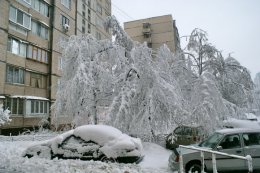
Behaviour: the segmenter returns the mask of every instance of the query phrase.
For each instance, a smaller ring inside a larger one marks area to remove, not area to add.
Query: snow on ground
[[[0,142],[0,173],[49,173],[53,172],[60,173],[168,173],[172,172],[168,168],[168,159],[171,152],[156,144],[150,143],[143,143],[145,156],[144,160],[138,164],[129,164],[109,163],[105,163],[97,161],[66,160],[58,159],[51,160],[39,158],[35,158],[31,159],[20,157],[26,147],[38,142],[26,141],[17,141],[15,142]]]

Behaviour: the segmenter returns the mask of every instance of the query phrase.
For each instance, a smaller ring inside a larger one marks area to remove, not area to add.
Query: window
[[[50,39],[49,38],[49,32],[48,27],[41,23],[36,21],[32,20],[32,33],[46,40]]]
[[[30,5],[31,5],[31,0],[23,0],[24,2]]]
[[[12,112],[9,114],[18,115],[22,115],[24,110],[24,100],[20,98],[6,98],[5,105],[5,107],[9,109]]]
[[[251,133],[247,134],[243,134],[243,138],[245,146],[260,145],[260,133]]]
[[[31,102],[31,109],[30,114],[46,114],[48,113],[48,109],[49,105],[48,101],[40,100],[33,100],[29,101]]]
[[[96,9],[98,13],[100,13],[102,16],[102,7],[98,2],[97,4],[97,9]]]
[[[96,38],[99,40],[101,40],[101,34],[98,32],[96,32]]]
[[[26,57],[26,48],[27,44],[24,43],[20,40],[19,40],[9,37],[8,39],[7,50],[12,53],[18,55],[23,56],[21,57]]]
[[[239,148],[241,147],[240,139],[239,135],[235,134],[236,135],[229,135],[224,138],[220,144],[220,146],[224,149]]]
[[[82,16],[85,18],[86,17],[85,12],[82,12]]]
[[[88,33],[91,33],[91,26],[92,25],[88,24]]]
[[[85,27],[82,27],[82,33],[85,33]]]
[[[66,25],[65,24],[69,25],[69,19],[66,17],[62,15],[62,26]]]
[[[28,14],[12,6],[10,6],[9,16],[9,20],[14,23],[27,29],[30,30],[31,26],[31,16]]]
[[[63,62],[62,57],[58,57],[60,58],[57,60],[59,60],[58,65],[58,69],[62,70],[63,68]]]
[[[91,0],[88,0],[88,5],[90,8],[91,4]]]
[[[82,4],[82,8],[85,12],[86,8],[85,4]]]
[[[86,20],[82,19],[82,25],[86,26],[85,25],[85,21]]]
[[[37,11],[43,15],[47,17],[49,17],[49,5],[45,2],[42,0],[33,0],[31,6],[33,9]]]
[[[30,85],[35,88],[46,88],[47,77],[44,75],[35,73],[31,73],[30,81]]]
[[[61,0],[61,4],[65,6],[66,8],[71,9],[71,0]]]
[[[10,66],[8,65],[6,69],[6,81],[7,83],[11,83],[24,84],[24,71],[23,69],[12,66]]]
[[[49,52],[45,50],[32,45],[28,45],[27,56],[27,58],[34,59],[34,60],[39,61],[44,63],[48,63],[49,56]]]

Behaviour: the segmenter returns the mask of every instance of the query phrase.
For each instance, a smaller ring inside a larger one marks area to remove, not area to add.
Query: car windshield
[[[209,137],[198,145],[201,147],[214,148],[219,142],[222,138],[224,135],[219,133],[215,133]]]

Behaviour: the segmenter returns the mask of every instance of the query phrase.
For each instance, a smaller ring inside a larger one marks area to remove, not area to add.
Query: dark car
[[[205,133],[202,127],[200,126],[178,126],[175,130],[166,137],[166,148],[169,149],[174,149],[178,147],[178,145],[188,145],[201,142],[204,139]]]
[[[101,125],[85,125],[69,131],[58,136],[48,141],[43,142],[37,145],[32,146],[26,149],[26,150],[22,156],[30,158],[33,157],[38,157],[51,159],[57,157],[57,158],[68,159],[95,160],[98,160],[108,162],[139,163],[143,157],[143,149],[141,141],[139,138],[134,138],[122,133],[122,132],[115,128],[109,126]]]

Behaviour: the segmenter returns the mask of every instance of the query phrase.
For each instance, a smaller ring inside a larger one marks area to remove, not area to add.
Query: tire
[[[112,163],[116,162],[116,160],[112,158],[108,158],[108,157],[104,155],[105,156],[102,156],[100,160],[103,162],[108,163]]]
[[[202,169],[202,167],[200,163],[196,162],[194,163],[192,163],[188,165],[186,169],[186,173],[201,173]]]

